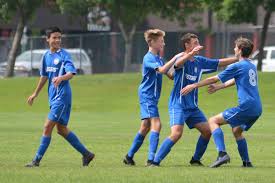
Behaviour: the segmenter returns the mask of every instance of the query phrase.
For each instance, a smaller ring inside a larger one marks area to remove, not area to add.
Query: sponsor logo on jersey
[[[46,72],[55,72],[59,69],[56,67],[47,67],[46,70]]]
[[[186,75],[186,79],[193,81],[196,81],[197,77],[198,76],[194,76],[187,74]]]

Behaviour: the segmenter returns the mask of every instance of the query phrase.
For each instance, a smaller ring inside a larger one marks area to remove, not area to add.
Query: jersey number
[[[256,86],[257,85],[257,81],[256,72],[254,70],[250,69],[249,72],[249,82],[252,86]]]

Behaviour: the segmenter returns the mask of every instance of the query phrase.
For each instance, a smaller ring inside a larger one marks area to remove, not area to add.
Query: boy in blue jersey
[[[198,107],[198,90],[194,91],[185,97],[180,94],[180,90],[189,84],[196,83],[200,80],[203,73],[207,73],[216,71],[219,66],[224,66],[228,65],[237,61],[237,58],[210,59],[200,56],[194,56],[198,54],[199,50],[193,49],[200,47],[199,41],[197,35],[188,33],[182,37],[182,43],[185,51],[181,55],[186,55],[185,59],[178,60],[175,62],[174,87],[171,93],[169,101],[169,108],[170,122],[171,132],[170,136],[165,139],[155,157],[152,166],[159,166],[160,162],[164,159],[174,145],[181,137],[183,132],[185,122],[190,129],[195,128],[201,133],[196,146],[195,152],[190,162],[191,165],[201,166],[203,165],[200,160],[206,150],[211,134],[207,120],[205,116],[202,111]]]
[[[29,97],[27,102],[31,106],[45,84],[48,79],[48,96],[50,107],[50,111],[44,126],[43,134],[40,145],[34,158],[31,163],[27,164],[26,167],[38,167],[42,158],[46,151],[50,143],[51,139],[51,135],[54,127],[57,126],[57,133],[64,137],[74,148],[82,154],[82,165],[87,167],[93,159],[95,155],[86,149],[84,145],[81,143],[77,137],[67,126],[69,120],[71,108],[71,99],[72,95],[69,81],[76,74],[76,70],[73,64],[70,54],[61,48],[61,30],[57,27],[52,27],[46,30],[47,41],[49,45],[50,49],[44,54],[42,63],[41,72],[41,76],[38,84],[33,94]]]
[[[158,29],[150,29],[145,32],[144,35],[146,41],[149,47],[148,53],[144,56],[143,61],[142,76],[143,78],[138,90],[139,96],[140,105],[141,125],[139,131],[136,135],[130,149],[123,160],[126,165],[135,165],[133,158],[135,154],[141,146],[143,142],[145,137],[150,130],[149,145],[149,149],[147,165],[150,165],[154,158],[157,148],[159,139],[159,135],[161,128],[161,122],[159,116],[158,106],[158,102],[160,97],[162,84],[162,74],[166,74],[171,80],[173,77],[172,72],[168,72],[175,62],[176,58],[180,60],[183,58],[178,56],[180,55],[174,56],[168,63],[164,64],[162,59],[159,55],[159,53],[163,48],[165,44],[164,41],[165,32]]]
[[[210,118],[208,122],[217,148],[219,153],[217,159],[210,167],[214,168],[230,162],[230,158],[226,151],[224,141],[224,136],[220,126],[222,125],[229,124],[232,128],[233,133],[237,143],[240,156],[243,162],[243,167],[253,167],[249,159],[247,143],[245,138],[243,135],[243,131],[247,131],[256,121],[260,116],[262,112],[262,106],[258,89],[258,80],[256,67],[250,62],[249,57],[251,55],[253,48],[253,43],[249,39],[243,38],[238,38],[235,42],[235,46],[234,51],[239,60],[240,61],[227,67],[224,71],[217,75],[206,79],[200,82],[185,87],[181,92],[184,96],[185,95],[197,88],[204,86],[209,85],[209,93],[212,93],[218,90],[232,86],[236,83],[237,89],[239,106],[230,108],[215,116]],[[215,83],[220,81],[224,84],[216,85],[210,85]]]

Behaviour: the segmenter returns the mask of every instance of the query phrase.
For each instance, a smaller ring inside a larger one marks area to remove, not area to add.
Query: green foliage
[[[26,20],[31,18],[33,15],[36,9],[37,8],[42,4],[43,0],[0,0],[0,15],[1,19],[7,22],[11,20],[12,16],[13,17],[18,13]]]

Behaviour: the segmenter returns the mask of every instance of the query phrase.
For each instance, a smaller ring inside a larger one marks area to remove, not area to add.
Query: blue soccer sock
[[[245,138],[241,139],[236,141],[238,145],[238,150],[240,155],[242,159],[242,161],[249,162],[250,162],[249,158],[248,151],[247,143]]]
[[[128,157],[133,158],[135,153],[136,153],[141,146],[143,142],[145,137],[138,132],[134,139],[134,140],[130,149],[128,152]]]
[[[154,159],[154,162],[159,164],[167,155],[168,154],[175,143],[169,138],[166,138],[162,144],[161,145],[159,150]]]
[[[79,152],[84,156],[88,153],[88,151],[85,147],[79,140],[75,134],[74,134],[71,130],[65,139]]]
[[[42,158],[46,151],[50,143],[51,139],[51,137],[46,136],[42,136],[41,139],[40,145],[35,156],[33,160],[36,161],[38,161],[39,162]]]
[[[149,139],[149,147],[148,160],[153,161],[155,156],[156,150],[157,152],[157,148],[159,141],[159,132],[151,131]]]
[[[195,152],[193,158],[196,160],[200,160],[203,155],[205,152],[207,148],[209,141],[210,140],[203,137],[200,135],[199,139],[198,139]]]
[[[216,145],[218,151],[221,152],[226,152],[225,148],[224,137],[223,133],[221,129],[222,128],[219,128],[215,129],[212,133],[213,139],[214,137],[214,141]]]

